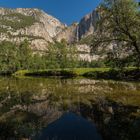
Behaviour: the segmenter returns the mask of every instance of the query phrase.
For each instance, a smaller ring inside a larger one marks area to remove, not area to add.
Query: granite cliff
[[[81,39],[86,37],[92,34],[96,31],[96,29],[95,25],[99,17],[98,12],[98,11],[96,8],[95,10],[85,16],[81,19],[79,23],[74,23],[70,26],[66,28],[56,36],[56,40],[60,41],[60,40],[64,38],[65,39],[69,42],[71,43],[72,42],[76,42],[81,40]]]
[[[96,29],[95,24],[98,18],[98,14],[97,10],[95,10],[91,13],[82,18],[80,22],[78,23],[74,23],[70,26],[68,26],[62,23],[57,19],[41,10],[37,9],[26,8],[8,9],[4,8],[0,8],[0,41],[1,41],[5,40],[14,42],[19,43],[26,39],[30,42],[31,46],[32,49],[36,51],[42,51],[46,49],[48,44],[48,42],[60,41],[64,39],[69,43],[75,43],[80,41],[81,39],[93,34]],[[94,58],[94,59],[98,57],[94,56],[90,56],[90,48],[85,44],[81,45],[77,45],[77,47],[80,53],[80,57],[81,59],[90,61]]]
[[[1,32],[0,40],[4,40],[7,39],[8,41],[9,33],[16,41],[15,37],[18,40],[22,39],[21,40],[25,37],[29,38],[28,39],[32,38],[37,39],[45,39],[43,40],[52,42],[54,38],[55,39],[59,41],[64,38],[69,42],[72,42],[77,41],[89,35],[93,34],[96,29],[95,30],[95,25],[98,18],[98,12],[95,10],[91,13],[82,18],[80,22],[78,23],[74,23],[70,26],[68,26],[62,23],[57,19],[49,15],[43,11],[38,9],[25,8],[9,9],[4,8],[0,8],[0,34]]]
[[[65,28],[65,25],[63,24],[57,19],[47,14],[43,11],[38,9],[29,9],[25,8],[11,9],[0,8],[0,41],[5,40],[17,42],[20,42],[24,40],[24,39],[28,39],[31,43],[31,47],[34,49],[43,50],[47,46],[47,42],[53,42],[53,37],[54,37]]]

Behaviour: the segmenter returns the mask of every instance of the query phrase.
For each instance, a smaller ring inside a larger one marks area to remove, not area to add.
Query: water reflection
[[[133,115],[138,116],[139,112],[140,104],[140,83],[131,83],[123,82],[107,81],[101,80],[103,81],[84,79],[60,79],[30,78],[24,78],[20,79],[16,78],[7,78],[1,77],[0,80],[0,139],[24,139],[22,138],[30,139],[34,137],[50,124],[54,122],[60,118],[66,112],[73,112],[78,115],[83,117],[93,122],[94,121],[99,128],[103,126],[101,125],[110,121],[115,116],[115,112],[119,113],[123,113],[123,109],[124,111],[127,105],[132,107],[131,111],[125,112],[129,116]],[[101,120],[97,121],[101,116]],[[128,116],[122,115],[126,118]],[[68,123],[67,121],[61,122],[65,123],[64,122]],[[77,117],[73,116],[75,117],[77,121]],[[121,121],[121,116],[119,116],[120,118]]]
[[[41,132],[41,133],[37,135],[34,139],[41,140],[101,140],[101,136],[98,133],[95,126],[94,125],[83,118],[72,113],[65,113],[63,116],[54,122],[48,125],[48,127],[44,128]]]

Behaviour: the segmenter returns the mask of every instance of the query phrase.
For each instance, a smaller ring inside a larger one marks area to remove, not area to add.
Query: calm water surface
[[[122,82],[116,81],[94,80],[81,78],[77,79],[71,79],[49,78],[17,78],[1,77],[0,80],[0,140],[11,139],[16,139],[20,140],[25,139],[52,140],[99,140],[103,139],[101,129],[102,121],[98,119],[101,114],[101,112],[98,112],[98,108],[101,108],[101,111],[106,113],[102,114],[103,123],[108,123],[110,119],[110,116],[114,114],[114,110],[118,107],[121,107],[121,109],[128,106],[132,108],[136,108],[139,114],[140,100],[140,83]],[[96,105],[99,105],[99,107],[92,107]]]

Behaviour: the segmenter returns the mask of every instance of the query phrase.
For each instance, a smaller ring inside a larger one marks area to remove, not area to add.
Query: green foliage
[[[94,60],[90,62],[86,61],[79,61],[78,66],[79,67],[84,68],[82,67],[87,68],[103,68],[107,66],[105,60],[100,60],[96,61],[98,60]]]
[[[28,46],[30,45],[28,41],[26,40],[24,40],[21,44],[17,45],[10,42],[2,42],[0,45],[0,51],[1,49],[0,58],[0,71],[3,73],[12,73],[18,70],[38,70],[43,69],[41,70],[50,69],[56,69],[60,68],[63,69],[68,68],[72,68],[76,67],[77,63],[77,56],[76,51],[74,46],[68,46],[67,43],[63,40],[61,43],[57,42],[54,44],[50,44],[48,47],[48,51],[41,54],[42,53],[33,53],[30,47]]]
[[[104,1],[98,10],[99,10],[100,14],[100,17],[97,25],[97,29],[96,36],[94,36],[93,44],[94,48],[96,46],[104,47],[103,48],[111,44],[113,44],[113,49],[114,61],[115,61],[113,65],[116,65],[120,59],[119,56],[115,56],[116,54],[114,50],[120,50],[118,51],[124,53],[124,50],[126,50],[126,53],[129,53],[129,51],[133,52],[133,57],[138,58],[134,60],[137,61],[138,64],[140,64],[140,31],[139,33],[140,27],[140,13],[138,3],[134,0],[104,0]],[[123,66],[124,64],[120,64],[118,65]],[[124,61],[122,61],[122,63],[126,62]],[[121,49],[119,48],[121,45]]]
[[[86,37],[81,39],[79,43],[82,44],[86,44],[91,45],[93,41],[94,36],[92,35],[90,35]]]
[[[7,31],[7,29],[5,28],[0,27],[0,33],[6,33]]]
[[[70,77],[74,77],[78,75],[73,71],[69,70],[42,70],[44,71],[38,70],[40,71],[36,71],[28,72],[24,73],[24,76],[57,76]]]
[[[36,22],[37,22],[33,16],[29,16],[18,13],[11,13],[13,14],[9,14],[7,15],[1,16],[0,20],[0,24],[3,25],[9,26],[15,30],[16,30],[27,27],[32,25]]]
[[[16,71],[16,70],[23,69],[28,69],[29,65],[30,61],[29,63],[31,56],[31,54],[28,42],[26,39],[25,41],[20,44],[19,46],[15,44],[10,42],[4,41],[0,43],[0,72],[3,73],[12,73]]]
[[[68,46],[66,41],[64,40],[60,41],[62,42],[55,42],[55,44],[50,44],[50,46],[48,48],[48,54],[45,56],[49,59],[47,59],[48,67],[51,68],[62,68],[60,69],[68,68],[72,68],[76,67],[77,63],[77,51],[75,47],[76,46]]]
[[[31,49],[29,47],[29,42],[26,40],[20,44],[18,50],[19,51],[18,56],[20,64],[20,69],[29,69],[30,61],[32,53],[31,55]]]
[[[15,76],[22,76],[20,77],[25,76],[68,76],[72,77],[77,76],[82,76],[86,73],[93,72],[107,72],[111,69],[109,68],[76,68],[70,69],[72,68],[69,68],[65,69],[49,69],[43,70],[45,69],[39,70],[20,70],[18,71],[13,74]]]
[[[118,69],[112,69],[108,71],[92,71],[84,73],[83,76],[96,79],[106,79],[121,80],[133,80],[137,81],[135,80],[139,81],[140,79],[140,70],[138,69],[126,69],[122,70]]]
[[[114,56],[111,51],[109,54],[108,52],[108,56],[105,61],[105,65],[108,67],[115,68],[121,68],[122,69],[126,67],[137,67],[138,66],[137,59],[136,61],[137,57],[133,54],[134,55],[129,55],[126,57],[122,58],[114,57]]]
[[[27,38],[31,40],[40,39],[45,39],[43,37],[30,35],[23,34],[13,35],[9,34],[9,36],[14,37],[18,37],[23,38],[21,37]]]
[[[0,46],[0,71],[3,73],[12,73],[12,72],[17,70],[19,66],[19,63],[17,57],[18,51],[16,49],[16,45],[11,43],[12,42],[7,42],[5,41],[1,43]]]
[[[46,66],[46,61],[47,61],[45,57],[40,55],[40,54],[37,53],[33,55],[32,56],[30,59],[29,69],[34,70],[36,70],[45,69],[47,65]]]

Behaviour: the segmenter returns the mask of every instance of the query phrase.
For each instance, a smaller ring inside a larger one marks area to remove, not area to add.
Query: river
[[[18,140],[34,139],[41,140],[106,140],[104,139],[111,140],[135,140],[140,139],[140,135],[138,130],[140,129],[140,82],[129,82],[105,80],[98,80],[82,78],[71,79],[55,78],[36,78],[28,77],[24,78],[6,77],[1,77],[0,80],[0,140],[6,140],[4,139],[13,140],[13,139]]]

